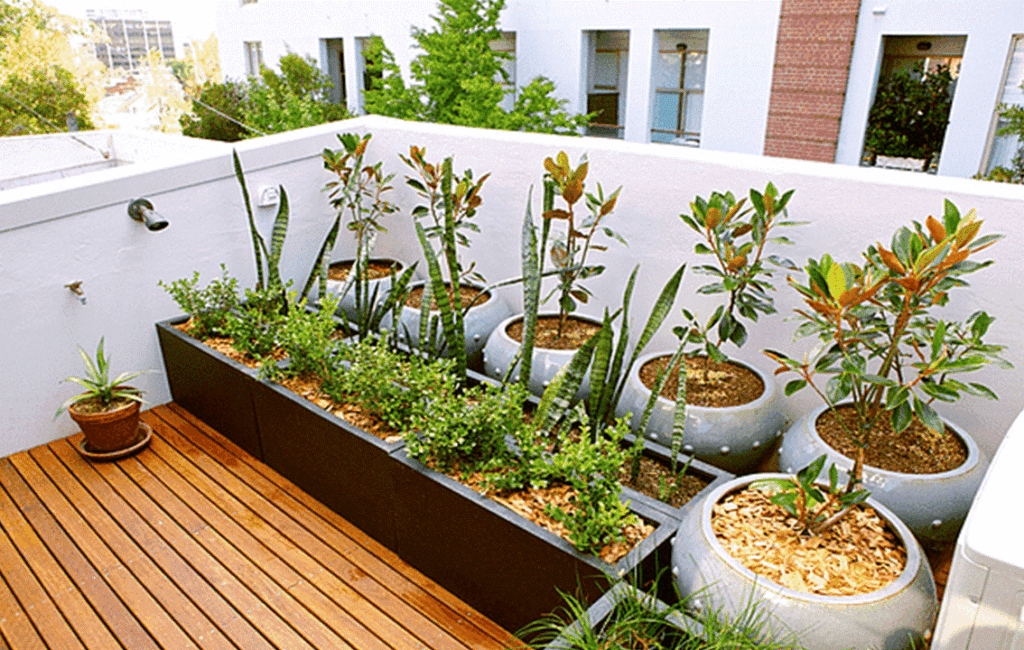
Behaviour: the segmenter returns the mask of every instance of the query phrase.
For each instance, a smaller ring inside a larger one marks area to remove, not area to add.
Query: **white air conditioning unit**
[[[1024,412],[1021,412],[1007,432],[979,489],[958,539],[932,645],[932,650],[1024,650]]]

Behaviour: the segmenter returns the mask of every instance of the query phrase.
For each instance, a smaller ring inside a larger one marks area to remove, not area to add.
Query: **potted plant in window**
[[[772,377],[754,366],[728,359],[721,347],[727,343],[739,348],[748,340],[744,320],[757,322],[759,316],[775,313],[771,292],[773,268],[797,268],[788,260],[769,253],[772,245],[790,242],[775,229],[796,224],[787,220],[786,207],[794,191],[780,194],[770,182],[763,192],[750,190],[751,207],[744,210],[745,198],[737,201],[731,193],[713,193],[708,201],[698,196],[692,204],[692,215],[679,215],[685,224],[701,236],[693,251],[713,258],[713,263],[695,267],[696,272],[711,276],[713,281],[697,289],[699,294],[724,297],[706,323],[701,325],[690,310],[682,310],[689,324],[674,329],[681,342],[675,352],[657,351],[640,357],[630,373],[618,407],[619,416],[631,413],[633,430],[666,446],[680,444],[684,452],[734,473],[749,471],[772,449],[772,443],[785,427],[785,415],[781,394]],[[685,381],[679,381],[680,367],[686,366]],[[684,429],[676,432],[676,422]]]
[[[574,314],[580,302],[586,304],[593,295],[583,282],[604,272],[605,266],[587,264],[588,255],[595,250],[606,250],[606,246],[594,242],[598,232],[625,245],[625,240],[604,223],[614,210],[621,187],[606,197],[599,183],[596,194],[585,193],[585,181],[590,166],[585,158],[573,169],[564,150],[554,158],[545,158],[544,165],[546,171],[542,236],[534,261],[537,271],[541,271],[545,248],[552,222],[565,222],[565,233],[551,244],[550,256],[555,268],[556,287],[545,300],[557,295],[558,312],[537,315],[535,299],[525,298],[528,309],[525,315],[513,316],[496,327],[484,350],[485,374],[500,379],[523,357],[521,347],[527,338],[532,353],[526,378],[532,393],[541,395],[560,368],[566,365],[582,344],[601,329],[601,321]],[[536,237],[526,238],[527,228],[532,229],[532,222],[524,225],[523,256],[529,255],[536,244]],[[562,208],[554,208],[554,198],[556,191],[564,203]],[[577,213],[577,204],[583,199],[586,211],[583,216]],[[580,398],[590,393],[586,380],[581,387]],[[524,278],[530,274],[524,267]]]
[[[875,166],[925,172],[941,151],[952,102],[952,89],[953,79],[948,66],[938,66],[936,70],[926,73],[919,62],[911,71],[895,71],[886,82],[880,86],[869,115],[867,131],[865,135],[865,150],[873,157]]]
[[[97,347],[95,362],[79,345],[78,350],[87,371],[84,377],[70,376],[63,381],[80,385],[85,391],[65,401],[55,413],[55,418],[66,410],[86,436],[78,446],[79,451],[86,457],[97,460],[120,458],[142,449],[151,439],[152,432],[148,425],[140,423],[139,410],[142,403],[142,391],[125,384],[144,372],[124,372],[111,380],[110,373],[110,357],[104,354],[104,339],[101,338]]]
[[[851,482],[869,487],[880,502],[891,508],[921,539],[954,540],[988,464],[971,435],[945,421],[931,406],[937,401],[953,403],[966,394],[995,399],[995,394],[981,383],[962,381],[963,374],[993,364],[1009,366],[999,355],[1004,347],[983,341],[993,318],[980,310],[962,320],[934,315],[948,303],[951,290],[967,285],[962,277],[990,265],[974,258],[1001,237],[997,235],[978,236],[982,223],[973,210],[964,216],[947,200],[942,220],[929,216],[925,223],[897,229],[888,249],[879,243],[866,249],[862,266],[834,261],[828,254],[808,262],[806,284],[790,279],[808,307],[797,312],[803,322],[797,333],[821,340],[816,351],[799,360],[769,349],[765,352],[780,363],[779,372],[792,371],[799,376],[785,387],[789,395],[809,385],[826,404],[803,418],[786,431],[780,453],[780,468],[800,468],[824,452]]]
[[[925,554],[907,527],[890,511],[862,490],[841,487],[835,464],[829,468],[825,482],[816,483],[826,463],[824,454],[796,475],[753,474],[722,484],[684,516],[673,546],[673,572],[679,592],[694,612],[717,611],[733,618],[755,604],[767,619],[758,636],[771,641],[792,636],[802,646],[819,650],[840,650],[869,647],[890,650],[915,649],[929,635],[937,607],[934,582]]]

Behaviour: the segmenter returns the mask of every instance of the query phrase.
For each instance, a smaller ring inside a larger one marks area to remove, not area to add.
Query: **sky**
[[[103,10],[108,9],[141,9],[148,12],[148,18],[171,21],[177,51],[180,57],[182,50],[182,43],[206,38],[215,31],[215,12],[216,2],[212,0],[175,0],[171,2],[151,0],[43,0],[44,3],[54,7],[64,14],[84,19],[87,9]]]

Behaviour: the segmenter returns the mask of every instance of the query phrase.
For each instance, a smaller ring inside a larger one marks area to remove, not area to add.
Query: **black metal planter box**
[[[607,564],[595,556],[578,553],[570,543],[456,481],[408,457],[403,449],[393,454],[397,462],[394,477],[398,555],[506,629],[514,631],[558,607],[562,601],[558,591],[575,593],[580,586],[587,601],[595,601],[608,586],[607,576],[615,579],[635,573],[653,578],[658,551],[676,531],[679,522],[641,502],[631,503],[631,509],[652,523],[656,529],[616,565]]]
[[[390,455],[405,444],[401,441],[389,443],[337,417],[278,384],[260,379],[254,386],[254,404],[266,463],[322,503],[390,549],[396,550],[392,476],[394,461]]]
[[[264,458],[252,400],[252,389],[257,380],[255,371],[227,357],[175,328],[189,319],[185,316],[156,323],[167,379],[173,400],[259,460]]]

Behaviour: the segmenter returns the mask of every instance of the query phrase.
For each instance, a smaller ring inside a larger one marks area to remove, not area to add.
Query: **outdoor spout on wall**
[[[170,223],[155,211],[151,202],[144,198],[132,200],[128,207],[128,214],[134,220],[144,223],[148,230],[155,232],[166,228]]]

